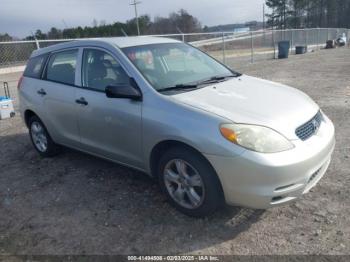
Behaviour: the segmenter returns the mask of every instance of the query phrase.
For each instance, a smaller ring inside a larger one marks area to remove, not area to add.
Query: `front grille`
[[[298,137],[302,140],[304,141],[308,139],[316,133],[320,126],[323,119],[323,117],[321,111],[319,111],[313,118],[301,126],[297,128],[295,132]]]

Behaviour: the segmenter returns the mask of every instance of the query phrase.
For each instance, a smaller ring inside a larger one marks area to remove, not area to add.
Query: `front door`
[[[110,85],[129,83],[129,77],[115,58],[109,53],[101,49],[89,48],[85,48],[83,52],[82,63],[82,88],[78,88],[76,92],[76,103],[78,118],[78,124],[80,132],[82,146],[85,150],[125,164],[141,168],[143,167],[142,154],[141,128],[142,130],[141,118],[142,102],[125,99],[107,98],[105,92],[105,88]]]

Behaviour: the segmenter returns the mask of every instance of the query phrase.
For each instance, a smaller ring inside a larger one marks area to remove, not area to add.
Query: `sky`
[[[66,27],[85,26],[91,26],[94,19],[98,21],[104,20],[106,23],[123,22],[134,17],[134,10],[130,3],[134,0],[0,0],[0,33],[8,33],[13,36],[22,37],[29,35],[38,28],[46,32],[52,27],[56,27],[62,29]],[[176,11],[182,8],[186,10],[191,14],[198,18],[201,23],[209,26],[222,24],[239,23],[254,20],[262,21],[262,7],[265,0],[140,0],[142,4],[138,5],[138,14],[149,14],[152,18],[156,16],[168,16],[169,13]]]

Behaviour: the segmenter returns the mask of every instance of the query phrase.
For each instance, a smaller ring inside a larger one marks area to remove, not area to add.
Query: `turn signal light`
[[[234,143],[238,142],[237,141],[237,136],[234,131],[228,128],[222,126],[220,129],[222,135],[228,140]]]

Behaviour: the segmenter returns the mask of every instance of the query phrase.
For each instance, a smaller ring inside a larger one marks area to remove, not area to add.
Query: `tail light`
[[[22,75],[19,80],[18,82],[17,89],[20,89],[21,87],[21,86],[23,79],[23,75]]]

